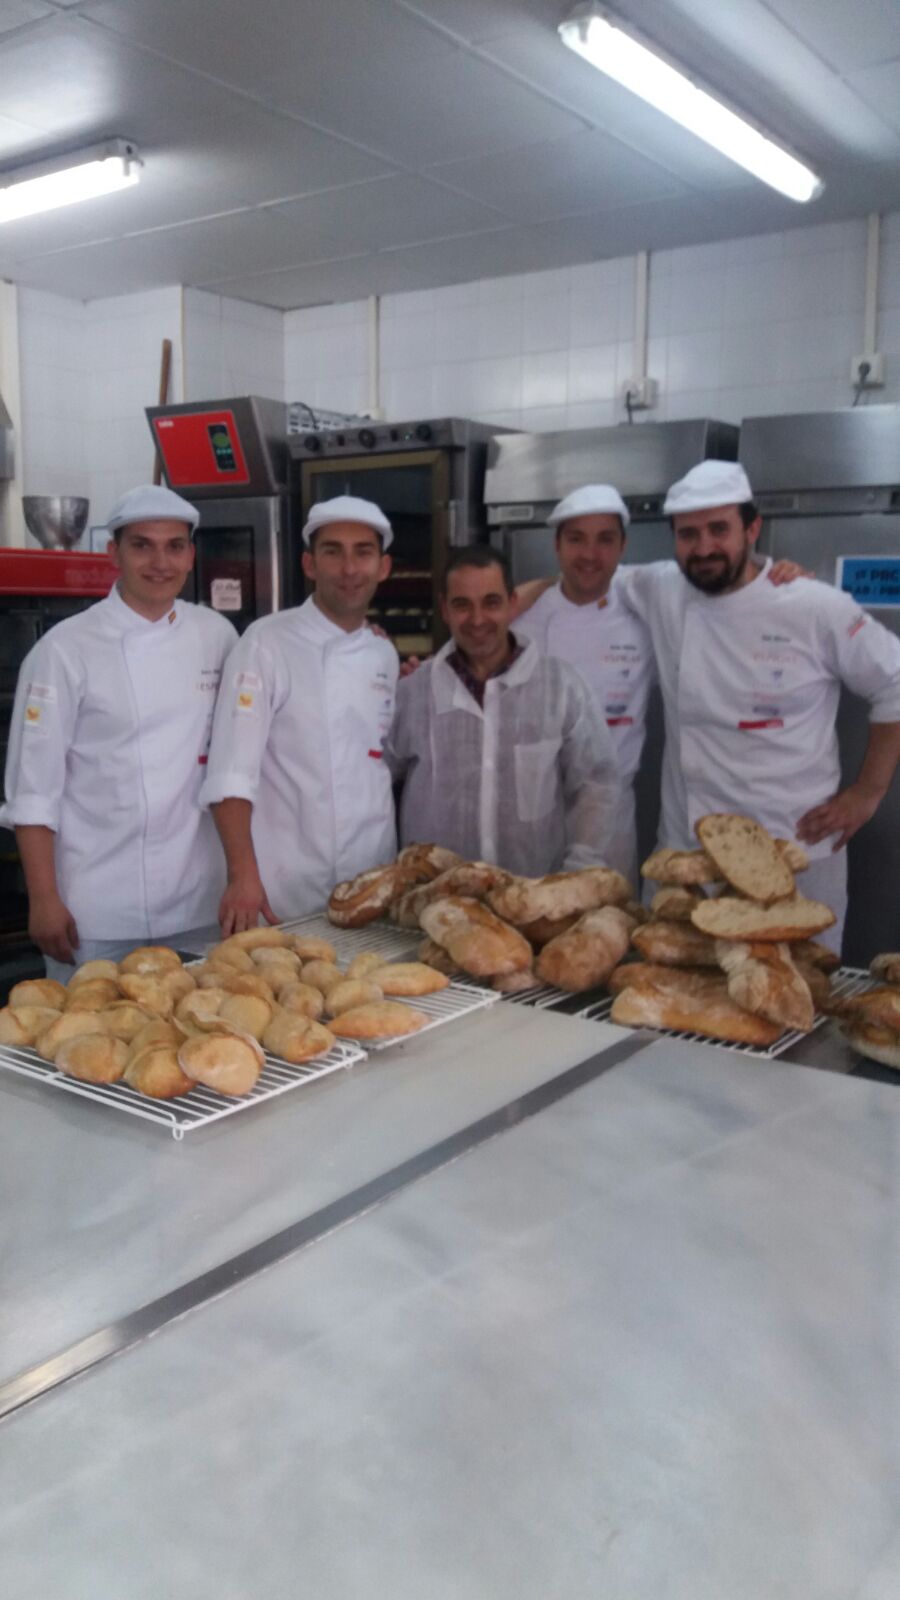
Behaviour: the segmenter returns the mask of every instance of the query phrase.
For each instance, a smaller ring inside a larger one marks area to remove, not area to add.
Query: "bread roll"
[[[722,876],[705,850],[687,851],[665,847],[654,852],[641,866],[641,876],[667,886],[692,886],[697,887],[723,882]]]
[[[479,902],[470,898],[453,896],[436,901],[423,910],[421,920],[424,931],[447,952],[459,968],[475,977],[489,977],[531,968],[533,960],[532,948],[523,936]]]
[[[292,940],[292,950],[300,958],[301,964],[314,960],[322,960],[333,965],[337,965],[337,952],[335,946],[328,940],[312,936],[303,936],[295,935]]]
[[[163,1018],[168,1018],[173,1014],[177,998],[163,982],[160,976],[137,974],[123,974],[119,981],[119,986],[126,999],[143,1006]],[[191,982],[187,993],[196,986]]]
[[[26,1047],[34,1044],[37,1038],[48,1029],[61,1014],[57,1009],[44,1006],[24,1005],[14,1007],[8,1006],[0,1010],[0,1044]]]
[[[346,977],[351,978],[366,978],[376,968],[384,964],[384,955],[378,952],[370,950],[361,952],[352,959],[347,968]]]
[[[390,865],[372,868],[349,881],[338,884],[332,892],[327,909],[328,918],[337,926],[348,928],[362,927],[384,915],[391,902],[403,892],[407,883],[401,867],[394,863]]]
[[[218,981],[205,982],[203,987],[217,987],[223,989],[228,995],[243,995],[254,996],[262,1000],[274,1002],[275,992],[269,979],[261,974],[242,973],[220,969],[216,975]]]
[[[163,946],[149,946],[138,948],[130,952],[119,964],[119,974],[150,975],[178,968],[182,965],[181,959],[174,950]]]
[[[369,972],[368,981],[380,988],[383,994],[392,997],[416,997],[448,988],[449,979],[429,965],[419,962],[385,963]]]
[[[268,1001],[257,996],[228,994],[221,1005],[218,1014],[219,1020],[229,1024],[260,1041],[275,1012],[275,1003]]]
[[[43,1058],[49,1061],[55,1061],[57,1053],[62,1044],[68,1040],[80,1036],[106,1032],[101,1013],[86,1011],[67,1011],[56,1015],[56,1019],[46,1030],[37,1036],[34,1047]]]
[[[7,1005],[13,1008],[28,1006],[37,1006],[62,1011],[67,1002],[68,994],[66,987],[54,980],[46,978],[23,980],[13,985],[9,992]]]
[[[120,998],[119,983],[105,978],[84,981],[67,992],[65,1010],[70,1011],[101,1011]]]
[[[117,982],[119,975],[118,964],[112,960],[102,959],[96,959],[84,963],[76,968],[68,981],[67,988],[70,990],[81,982],[101,978]]]
[[[246,973],[253,973],[257,971],[249,951],[227,940],[210,948],[206,956],[206,965],[211,968],[227,968],[228,970]]]
[[[311,985],[326,995],[335,985],[343,980],[345,976],[337,966],[326,962],[314,960],[303,965],[301,974],[302,980],[306,985]]]
[[[300,955],[294,950],[282,947],[259,946],[253,949],[250,953],[257,971],[264,976],[269,967],[282,967],[292,969],[297,977],[299,975],[302,963]]]
[[[766,906],[744,899],[723,896],[703,902],[691,915],[694,927],[717,938],[772,942],[789,942],[795,939],[806,939],[834,924],[836,918],[830,908],[819,902],[798,897]]]
[[[147,1009],[128,1000],[115,1002],[97,1015],[107,1033],[128,1042],[149,1022],[154,1020],[152,1013]]]
[[[870,966],[870,971],[873,977],[888,984],[900,986],[900,953],[882,953],[873,959]]]
[[[302,980],[302,969],[274,962],[259,970],[264,974],[265,982],[277,1000],[284,988],[293,986]]]
[[[627,951],[634,921],[618,908],[607,906],[584,914],[568,931],[558,936],[543,947],[536,962],[536,975],[544,982],[570,992],[581,992],[602,985]]]
[[[172,1045],[177,1049],[182,1041],[183,1035],[171,1021],[152,1020],[145,1023],[133,1036],[129,1042],[129,1061],[134,1059],[143,1051],[155,1045]]]
[[[900,1070],[900,1031],[857,1017],[840,1020],[838,1024],[841,1033],[854,1050],[865,1057],[896,1070]]]
[[[696,824],[695,831],[701,844],[727,882],[741,894],[764,905],[790,897],[795,891],[794,875],[783,852],[779,850],[773,838],[758,822],[747,816],[726,813],[705,815]]]
[[[325,999],[325,1010],[329,1016],[337,1016],[357,1006],[379,1001],[384,998],[384,991],[374,982],[367,978],[353,979],[348,977],[332,987]]]
[[[128,1049],[124,1041],[106,1034],[94,1033],[69,1038],[61,1043],[55,1054],[55,1064],[60,1071],[79,1080],[96,1084],[113,1084],[123,1076],[128,1058]]]
[[[622,903],[630,897],[631,888],[624,876],[611,868],[600,866],[577,871],[556,873],[537,879],[510,876],[506,882],[489,891],[486,898],[491,909],[516,927],[532,924],[540,918],[558,919],[574,913],[580,914],[607,905]]]
[[[200,1023],[216,1018],[224,1002],[228,996],[223,988],[198,988],[178,1002],[174,1014],[177,1021],[189,1029],[196,1028]]]
[[[454,977],[460,970],[447,951],[430,938],[426,938],[419,946],[417,952],[417,959],[424,964],[431,966],[437,971],[448,977]]]
[[[264,1064],[264,1053],[255,1039],[222,1033],[210,1033],[190,1037],[183,1042],[178,1051],[178,1064],[187,1077],[227,1096],[241,1096],[250,1092],[256,1084]]]
[[[508,875],[496,866],[478,861],[454,866],[431,881],[406,892],[391,906],[391,920],[406,928],[418,928],[421,924],[421,915],[426,906],[439,899],[455,896],[462,896],[478,900],[483,898],[491,889],[506,881]]]
[[[652,921],[635,929],[630,942],[650,962],[676,966],[717,968],[719,964],[716,954],[715,941],[690,924],[681,922]]]
[[[228,940],[222,942],[248,952],[262,948],[292,948],[293,936],[279,928],[268,926],[259,926],[254,928],[241,931],[230,935]]]
[[[411,1007],[395,1001],[384,1000],[353,1008],[335,1017],[331,1023],[331,1030],[337,1037],[357,1039],[362,1041],[401,1037],[417,1031],[426,1025],[429,1020],[427,1016]]]
[[[772,944],[716,941],[715,950],[726,977],[728,993],[739,1006],[785,1029],[809,1032],[815,1023],[815,1008],[811,990],[791,958],[789,946],[784,943]]]
[[[292,1065],[298,1065],[328,1052],[334,1045],[334,1036],[328,1027],[309,1017],[277,1010],[263,1036],[264,1046],[269,1052]]]
[[[673,886],[662,886],[653,896],[650,903],[651,916],[654,920],[671,922],[690,923],[692,913],[705,897],[702,890]]]
[[[280,987],[277,999],[277,1007],[298,1016],[304,1016],[312,1020],[318,1020],[323,1014],[325,1007],[325,998],[321,990],[302,981]]]
[[[782,1031],[780,1027],[743,1010],[729,997],[724,979],[697,973],[681,973],[672,968],[664,981],[640,983],[623,989],[615,998],[609,1020],[621,1025],[690,1032],[727,1042],[766,1047],[774,1043]]]
[[[153,1099],[171,1099],[187,1093],[196,1087],[194,1081],[184,1073],[178,1062],[177,1045],[160,1041],[146,1046],[139,1052],[132,1052],[124,1072],[124,1080],[128,1086]]]

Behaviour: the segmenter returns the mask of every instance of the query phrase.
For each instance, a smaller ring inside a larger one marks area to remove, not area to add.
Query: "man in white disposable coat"
[[[559,583],[527,586],[540,594],[534,603],[520,610],[515,620],[516,637],[533,639],[543,653],[569,662],[584,678],[610,733],[624,784],[614,833],[608,848],[608,861],[634,883],[638,872],[634,787],[644,742],[647,702],[655,674],[652,645],[644,624],[623,604],[615,576],[623,555],[630,516],[623,499],[611,484],[590,484],[569,493],[551,512],[547,523],[553,528],[561,576]]]
[[[519,640],[509,631],[515,596],[505,560],[486,546],[470,546],[453,551],[447,566],[442,612],[453,638],[399,685],[395,718],[385,753],[395,779],[403,783],[399,824],[402,844],[432,840],[470,859],[482,859],[529,876],[606,862],[622,787],[610,734],[586,684],[568,663],[542,654],[531,640]]]
[[[301,606],[260,619],[249,627],[227,661],[201,801],[212,808],[228,862],[228,882],[218,916],[224,934],[255,926],[261,913],[269,922],[299,916],[325,905],[334,885],[395,856],[396,835],[392,788],[381,750],[393,715],[398,659],[393,646],[366,626],[366,614],[378,584],[390,572],[391,523],[376,504],[348,495],[315,504],[303,529],[303,570],[315,591]]]
[[[752,558],[761,527],[746,474],[739,464],[709,460],[699,464],[669,490],[664,509],[673,522],[676,561],[622,568],[623,594],[653,637],[666,716],[660,844],[696,848],[694,823],[708,812],[735,811],[753,816],[776,835],[798,839],[807,847],[812,863],[800,880],[804,895],[825,901],[836,913],[837,924],[825,937],[839,950],[846,909],[846,842],[875,813],[900,760],[900,641],[838,589],[805,577],[778,587],[767,580],[773,563]],[[857,779],[842,790],[835,722],[842,684],[870,702],[869,744]]]
[[[15,829],[29,895],[29,933],[44,953],[49,974],[65,980],[73,964],[104,956],[116,959],[138,943],[165,941],[175,933],[213,921],[224,881],[224,859],[213,826],[198,804],[222,664],[237,635],[229,622],[211,610],[176,599],[194,562],[192,535],[200,516],[194,507],[164,486],[143,486],[127,493],[110,514],[108,551],[120,574],[108,598],[57,624],[31,649],[21,668],[12,722],[0,822]]]

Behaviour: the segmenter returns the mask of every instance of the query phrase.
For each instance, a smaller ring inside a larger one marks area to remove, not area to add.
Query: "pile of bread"
[[[234,935],[212,948],[202,963],[185,968],[176,952],[165,947],[140,947],[119,962],[92,961],[75,970],[67,986],[50,979],[26,980],[14,986],[0,1015],[0,1043],[31,1047],[66,1074],[96,1084],[121,1082],[154,1099],[171,1099],[190,1092],[199,1084],[235,1097],[252,1091],[265,1064],[265,1051],[294,1065],[327,1053],[337,1038],[368,1040],[412,1034],[428,1021],[425,1015],[395,997],[420,995],[447,987],[448,978],[419,963],[384,964],[381,954],[362,950],[343,972],[330,941],[291,935],[276,928],[258,928]]]
[[[878,982],[876,987],[841,1000],[832,1008],[840,1031],[852,1047],[861,1055],[895,1069],[900,1069],[900,953],[886,953],[875,956],[870,967],[871,974]]]
[[[395,862],[372,870],[336,887],[329,903],[328,916],[341,927],[360,927],[385,915],[402,928],[419,929],[427,936],[418,951],[419,961],[448,976],[462,972],[503,992],[523,991],[545,983],[576,993],[600,986],[628,951],[631,934],[645,913],[631,899],[632,890],[623,875],[607,867],[595,867],[533,879],[518,876],[484,862],[468,862],[437,845],[413,845],[402,851]]]
[[[830,1002],[830,973],[840,965],[837,957],[814,939],[836,921],[830,907],[798,894],[794,875],[809,865],[803,849],[792,841],[776,840],[751,818],[730,814],[703,817],[695,826],[701,848],[696,851],[658,850],[642,866],[642,876],[660,884],[650,904],[650,920],[632,934],[632,945],[642,959],[625,964],[610,975],[609,987],[616,995],[610,1018],[616,1022],[698,1033],[728,1042],[768,1047],[787,1030],[807,1032]]]

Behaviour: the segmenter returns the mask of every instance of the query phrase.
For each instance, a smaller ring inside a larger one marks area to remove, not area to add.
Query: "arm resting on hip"
[[[43,953],[58,961],[72,964],[75,960],[74,952],[80,943],[75,919],[59,895],[55,864],[55,834],[50,828],[38,825],[18,825],[15,832],[26,881],[29,903],[28,933]]]
[[[812,809],[801,818],[797,827],[797,837],[807,843],[814,844],[835,833],[840,834],[833,848],[838,851],[874,815],[889,786],[900,759],[900,722],[871,723],[865,756],[856,781],[821,805]]]
[[[212,812],[226,858],[228,882],[219,907],[219,922],[224,936],[256,926],[261,913],[270,924],[279,921],[270,905],[259,872],[251,835],[252,802],[241,798],[231,797],[211,806]]]

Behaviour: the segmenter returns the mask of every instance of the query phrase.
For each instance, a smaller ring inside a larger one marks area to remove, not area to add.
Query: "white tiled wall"
[[[90,491],[90,476],[86,453],[87,398],[86,389],[86,309],[84,303],[22,286],[18,293],[20,386],[22,421],[17,447],[21,451],[25,493],[87,495]]]
[[[250,394],[284,400],[284,335],[283,314],[277,310],[194,289],[185,289],[184,294],[184,399],[191,400]]]
[[[656,253],[650,261],[649,372],[660,384],[660,401],[648,417],[663,419],[707,415],[736,422],[746,415],[834,408],[851,403],[850,362],[862,347],[865,221],[855,221]],[[607,424],[624,418],[621,391],[633,368],[634,262],[631,258],[383,298],[381,306],[381,403],[389,420],[455,413],[534,430]],[[366,304],[357,302],[285,314],[285,381],[287,397],[346,411],[365,410],[368,392]],[[900,401],[900,214],[891,214],[883,225],[879,345],[887,357],[888,384],[872,400]]]

